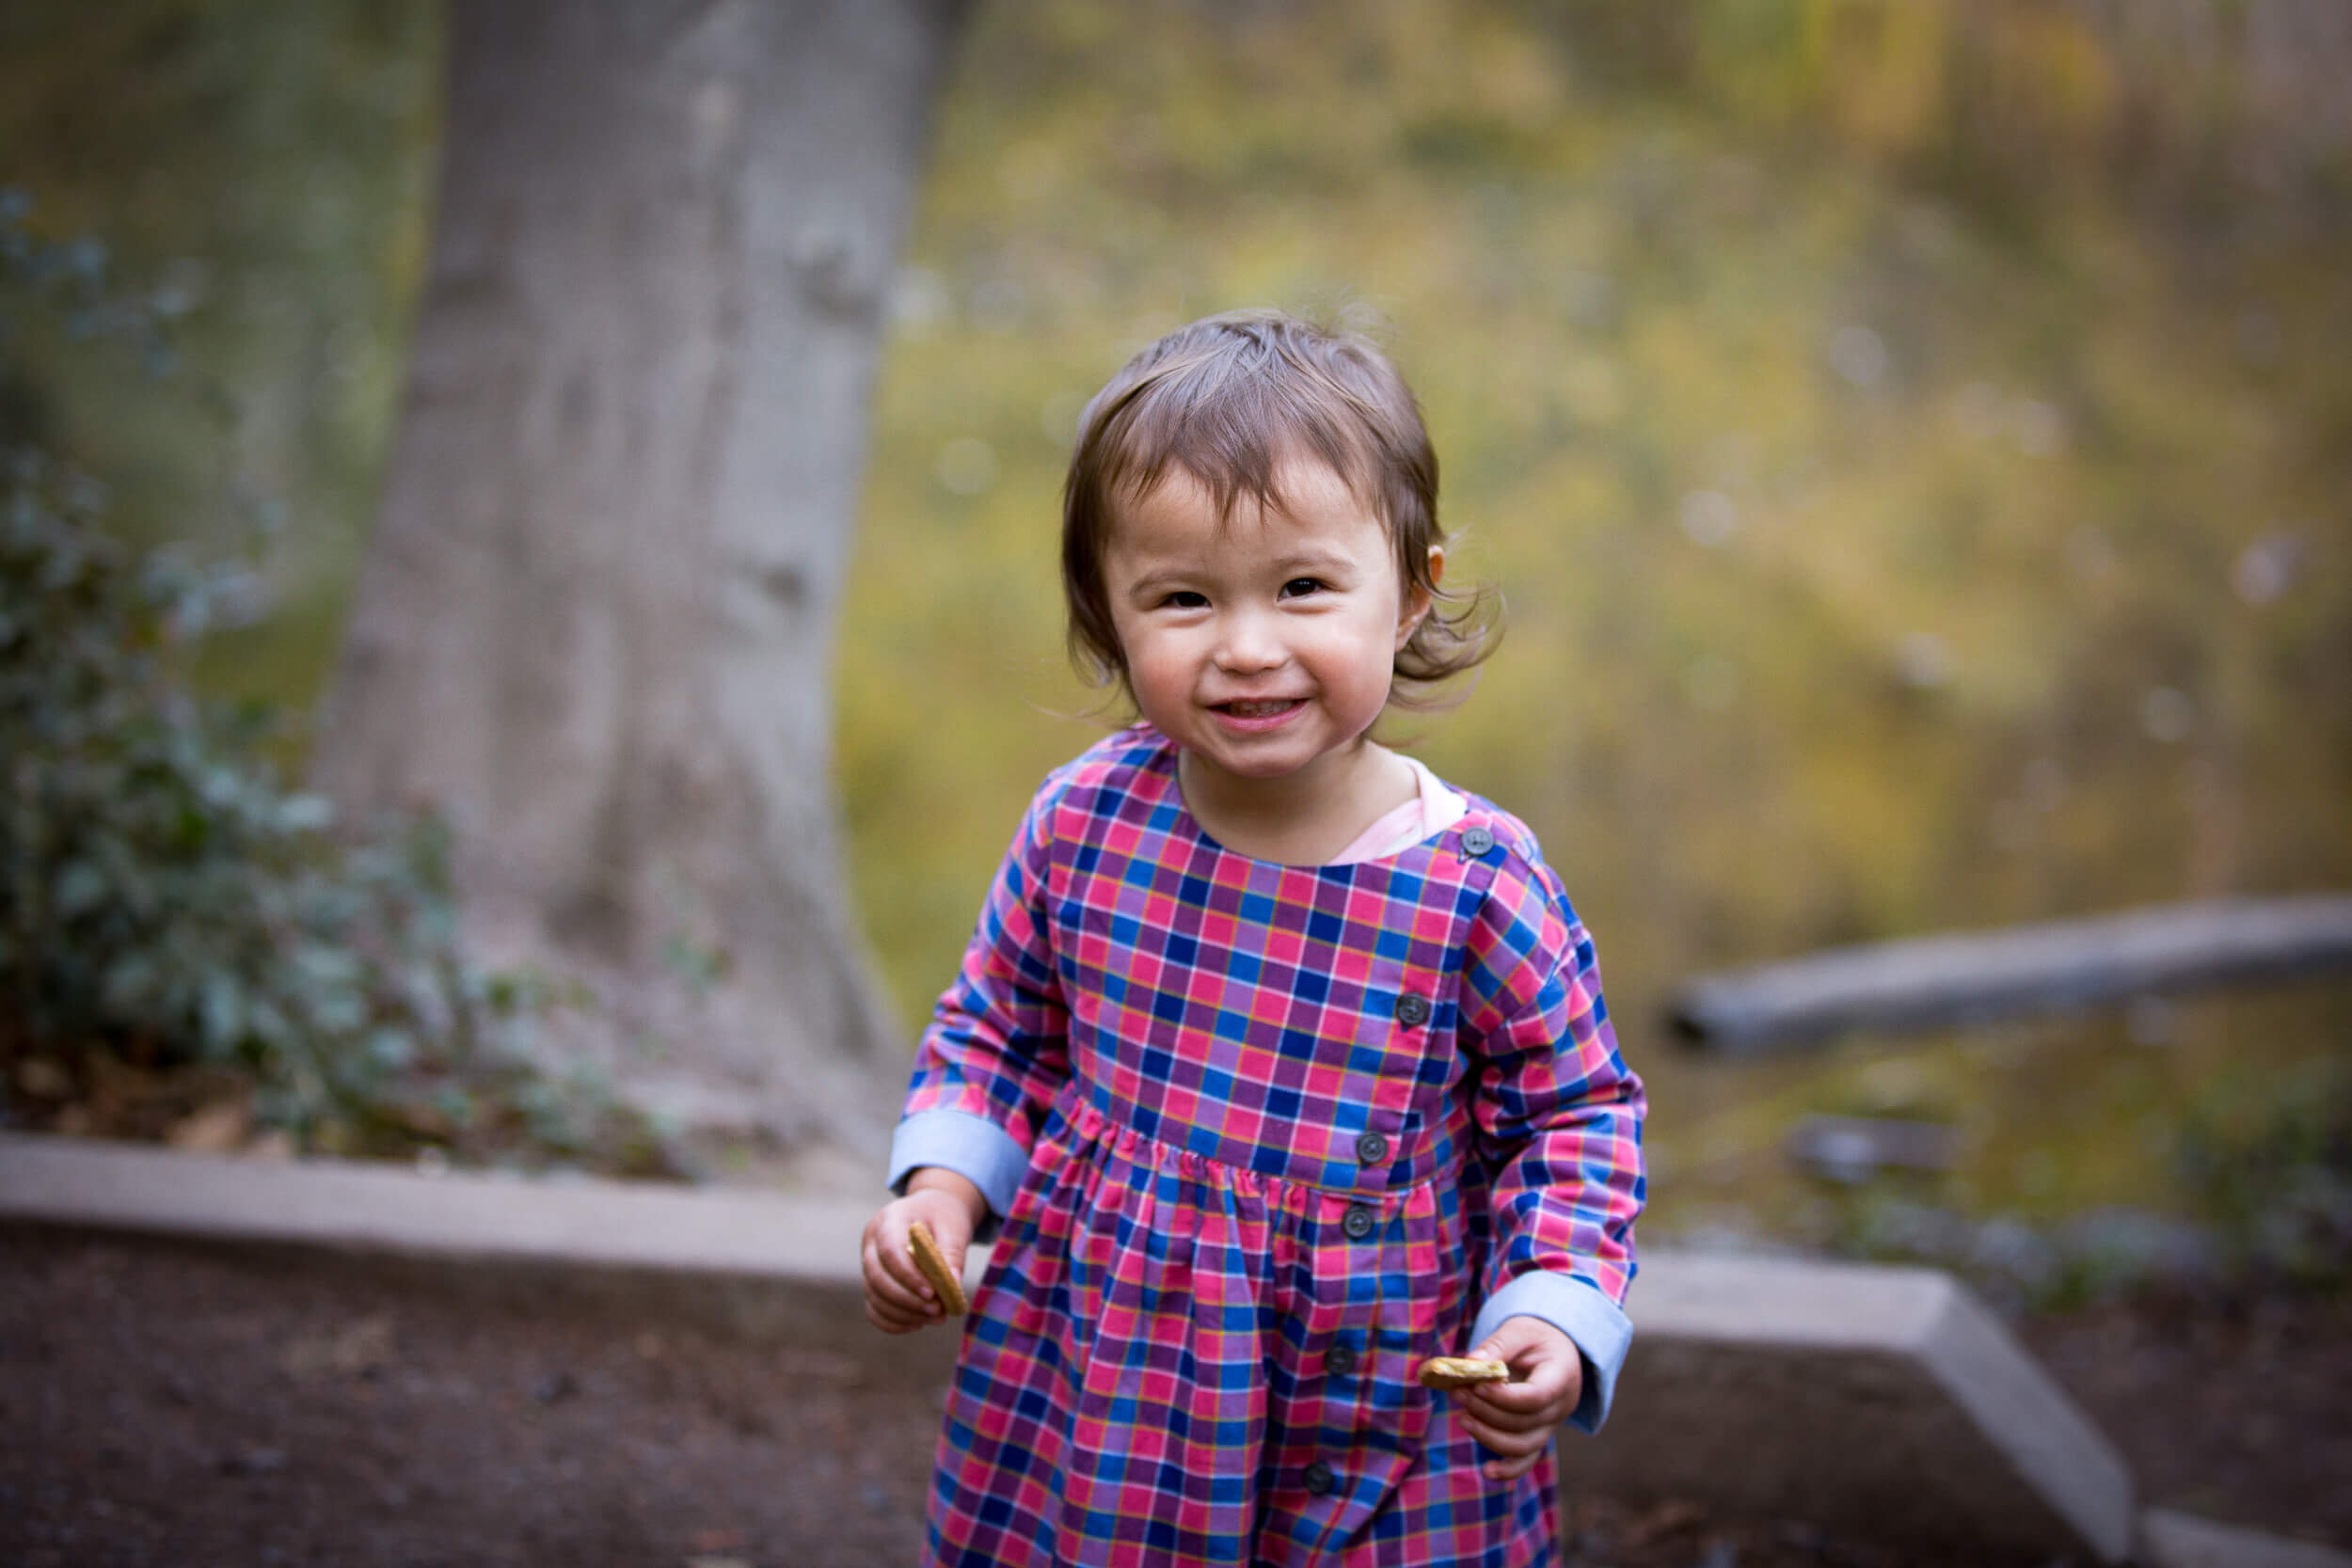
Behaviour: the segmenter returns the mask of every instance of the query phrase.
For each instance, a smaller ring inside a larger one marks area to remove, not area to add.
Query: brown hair
[[[1120,500],[1144,496],[1177,464],[1207,489],[1225,516],[1245,495],[1261,507],[1279,507],[1275,483],[1281,462],[1293,457],[1321,460],[1376,512],[1391,541],[1402,584],[1429,593],[1433,608],[1394,657],[1394,678],[1420,689],[1469,670],[1490,653],[1496,630],[1487,591],[1449,596],[1433,578],[1428,551],[1444,538],[1436,517],[1438,466],[1416,400],[1386,355],[1361,334],[1329,328],[1274,311],[1243,311],[1206,317],[1174,330],[1132,357],[1086,407],[1064,488],[1062,567],[1072,662],[1098,685],[1127,679],[1103,578],[1103,562]],[[1402,706],[1434,706],[1432,695],[1417,690],[1391,695]]]

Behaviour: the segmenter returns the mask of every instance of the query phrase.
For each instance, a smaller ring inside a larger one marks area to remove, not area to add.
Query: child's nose
[[[1248,610],[1226,617],[1216,654],[1218,665],[1229,672],[1245,673],[1277,667],[1287,660],[1287,652],[1271,617]]]

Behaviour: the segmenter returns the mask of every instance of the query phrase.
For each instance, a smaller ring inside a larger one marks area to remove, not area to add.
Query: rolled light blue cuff
[[[1514,1277],[1487,1300],[1477,1316],[1469,1343],[1471,1348],[1483,1343],[1511,1316],[1533,1316],[1563,1331],[1577,1346],[1583,1362],[1583,1381],[1579,1403],[1568,1423],[1587,1433],[1597,1432],[1606,1418],[1613,1400],[1615,1383],[1632,1337],[1632,1323],[1623,1311],[1589,1281],[1563,1273],[1532,1271]]]
[[[893,1191],[903,1194],[908,1177],[917,1167],[937,1166],[957,1172],[977,1185],[990,1209],[974,1240],[990,1240],[1010,1209],[1029,1168],[1027,1154],[1010,1135],[993,1122],[968,1113],[945,1108],[918,1112],[904,1118],[894,1132],[887,1182]]]

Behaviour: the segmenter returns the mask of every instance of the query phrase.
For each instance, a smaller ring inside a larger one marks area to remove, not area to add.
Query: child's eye
[[[1165,608],[1184,610],[1204,608],[1208,602],[1203,594],[1194,591],[1180,590],[1171,592],[1164,596],[1162,603]]]
[[[1285,597],[1305,596],[1321,591],[1327,586],[1321,579],[1306,577],[1292,578],[1283,584],[1281,595]]]

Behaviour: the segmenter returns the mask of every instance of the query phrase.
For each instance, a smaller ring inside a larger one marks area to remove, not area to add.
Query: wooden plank
[[[1669,1004],[1669,1021],[1677,1034],[1700,1047],[1727,1054],[1759,1053],[1857,1030],[1907,1031],[1945,1028],[2031,1013],[2086,1008],[2146,994],[2264,982],[2352,968],[2352,896],[2331,895],[2268,899],[2225,899],[2136,910],[2096,918],[1825,950],[1801,958],[1699,977],[1679,989]]]

